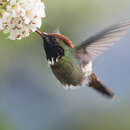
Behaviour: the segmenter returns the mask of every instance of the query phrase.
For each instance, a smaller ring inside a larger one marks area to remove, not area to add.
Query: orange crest
[[[70,48],[74,48],[74,46],[71,40],[70,40],[66,37],[63,35],[55,33],[50,33],[52,34],[48,34],[48,35],[57,37],[58,38],[64,41],[66,45],[70,47]]]

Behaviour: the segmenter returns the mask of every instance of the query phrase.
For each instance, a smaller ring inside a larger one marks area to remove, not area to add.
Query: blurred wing
[[[76,47],[76,50],[77,58],[81,60],[80,61],[86,64],[88,63],[88,61],[95,59],[95,57],[99,55],[109,48],[110,47],[124,35],[127,33],[130,26],[130,21],[126,21],[124,22],[123,22],[114,26],[112,26],[101,32],[94,36],[93,36],[86,40]]]

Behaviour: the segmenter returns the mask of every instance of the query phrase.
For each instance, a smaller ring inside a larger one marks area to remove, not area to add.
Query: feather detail
[[[130,27],[130,21],[124,21],[126,22],[121,22],[121,23],[110,27],[99,33],[98,34],[91,37],[86,40],[80,44],[81,45],[76,46],[75,51],[77,52],[75,52],[77,57],[81,62],[83,64],[87,64],[89,60],[90,61],[93,60],[99,55],[109,48],[115,43],[123,36],[127,33]]]
[[[52,36],[54,36],[64,41],[66,45],[70,47],[70,48],[74,48],[74,46],[71,40],[70,40],[66,37],[63,35],[56,33],[51,33],[47,35]]]
[[[89,87],[91,87],[102,94],[110,98],[113,98],[114,96],[113,92],[101,83],[101,82],[96,76],[93,72],[89,77],[89,81],[90,79],[89,83]]]

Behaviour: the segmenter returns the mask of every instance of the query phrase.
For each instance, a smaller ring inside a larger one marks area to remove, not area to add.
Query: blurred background
[[[32,34],[31,36],[20,41],[11,41],[6,39],[7,36],[0,32],[0,130],[73,130],[130,130],[130,73],[130,32],[115,45],[104,54],[100,56],[95,60],[93,68],[95,72],[105,85],[106,84],[116,95],[115,100],[108,100],[89,88],[85,87],[71,91],[64,90],[61,84],[55,78],[48,66],[42,44],[42,39],[36,34]],[[45,3],[47,16],[45,20],[43,20],[43,25],[40,31],[52,32],[58,28],[60,29],[61,33],[69,37],[74,43],[76,45],[90,36],[112,24],[118,23],[125,19],[130,19],[130,0],[82,0],[78,1],[74,0],[47,0]]]

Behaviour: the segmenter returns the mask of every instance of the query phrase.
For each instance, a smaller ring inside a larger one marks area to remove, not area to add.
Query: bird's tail
[[[92,73],[89,77],[89,87],[91,87],[102,94],[110,98],[113,98],[114,96],[113,92],[104,85],[103,85],[99,79],[98,79],[94,73]]]

